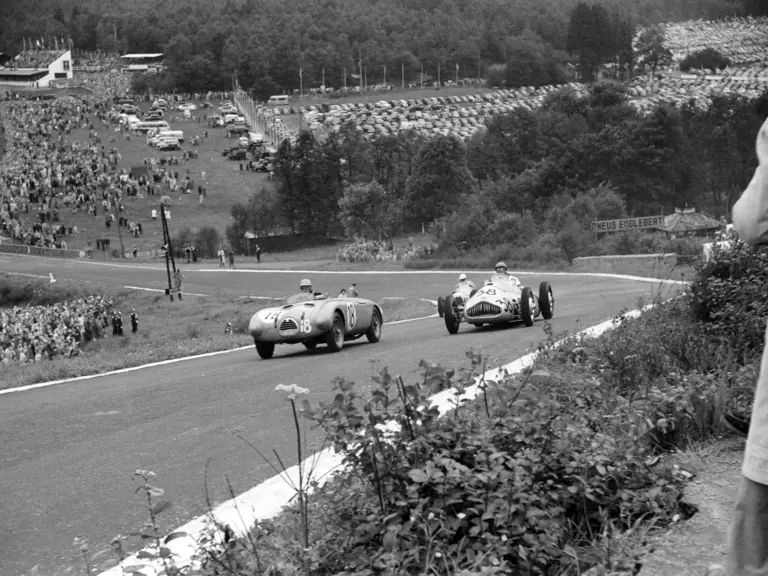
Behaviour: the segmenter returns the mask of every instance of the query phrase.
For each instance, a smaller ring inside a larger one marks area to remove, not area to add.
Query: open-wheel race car
[[[252,316],[249,323],[249,331],[254,340],[257,351],[261,358],[268,359],[274,355],[275,344],[302,344],[311,351],[319,344],[326,344],[331,351],[336,352],[342,349],[345,342],[355,340],[364,336],[372,343],[378,342],[382,336],[383,314],[379,305],[370,300],[362,298],[335,298],[329,299],[316,297],[315,299],[261,310]]]
[[[446,327],[450,334],[456,334],[462,321],[478,327],[485,325],[500,325],[521,322],[527,326],[532,326],[536,318],[540,316],[547,320],[554,316],[554,295],[549,282],[541,282],[537,296],[530,287],[524,287],[516,277],[505,274],[496,274],[491,277],[482,288],[468,292],[462,286],[438,303],[438,308],[444,318]]]

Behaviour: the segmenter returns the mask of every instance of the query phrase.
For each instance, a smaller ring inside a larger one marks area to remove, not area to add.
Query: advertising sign
[[[652,216],[629,218],[612,220],[594,221],[591,224],[591,230],[594,232],[610,232],[627,231],[637,229],[662,229],[664,226],[664,216]]]

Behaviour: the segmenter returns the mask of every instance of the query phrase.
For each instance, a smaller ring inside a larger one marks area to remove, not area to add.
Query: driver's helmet
[[[495,267],[495,271],[500,274],[506,274],[507,272],[507,266],[503,261],[502,263],[501,261],[496,263]]]
[[[467,281],[467,277],[465,273],[461,273],[463,274],[460,274],[458,279],[460,283],[461,282],[465,282]]]
[[[312,284],[310,280],[308,279],[302,279],[300,283],[300,290],[303,292],[311,292],[312,290]]]

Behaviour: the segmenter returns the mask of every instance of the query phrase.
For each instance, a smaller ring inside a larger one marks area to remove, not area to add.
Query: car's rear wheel
[[[272,358],[274,353],[275,344],[271,342],[261,342],[255,341],[255,345],[258,353],[261,358],[266,360]]]
[[[366,333],[366,337],[370,343],[376,343],[380,341],[381,337],[382,329],[382,319],[381,314],[378,309],[374,308],[372,316],[371,323]]]
[[[549,320],[553,318],[554,312],[555,301],[552,289],[549,283],[545,281],[540,284],[539,291],[539,306],[544,319]]]
[[[317,347],[317,342],[315,341],[307,341],[302,343],[308,350],[313,350]]]
[[[343,347],[344,343],[344,320],[341,314],[337,312],[334,317],[333,325],[332,325],[331,330],[326,336],[326,344],[331,351],[336,352],[340,351]]]
[[[438,314],[441,319],[444,315],[444,309],[445,311],[444,305],[445,299],[443,296],[439,296],[437,300],[437,304]]]
[[[536,306],[532,290],[528,287],[524,287],[521,294],[521,315],[524,324],[529,327],[533,325],[535,316]]]
[[[456,334],[459,329],[459,322],[454,307],[453,296],[451,295],[446,297],[444,305],[444,321],[449,334]]]

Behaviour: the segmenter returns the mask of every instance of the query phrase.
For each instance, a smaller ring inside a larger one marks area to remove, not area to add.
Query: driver
[[[467,279],[467,275],[465,273],[461,273],[458,279],[459,281],[454,288],[458,289],[467,288],[471,290],[475,289],[475,285],[472,281]]]
[[[502,260],[495,265],[495,273],[491,277],[491,281],[496,278],[500,277],[509,280],[513,282],[518,286],[522,285],[521,284],[518,278],[509,274],[508,271],[507,266]]]
[[[292,296],[287,299],[287,304],[292,304],[314,300],[316,296],[321,296],[321,293],[312,291],[312,282],[308,279],[302,279],[300,283],[300,292]]]

